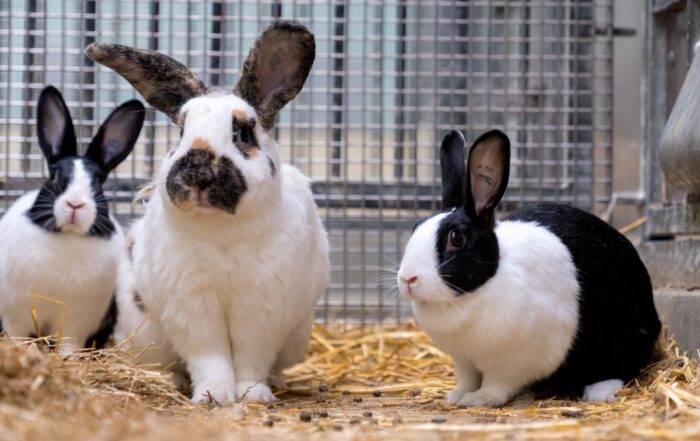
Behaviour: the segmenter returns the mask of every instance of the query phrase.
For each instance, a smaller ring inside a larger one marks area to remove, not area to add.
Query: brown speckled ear
[[[85,48],[85,53],[88,58],[112,69],[130,82],[149,104],[168,115],[173,122],[177,124],[177,114],[182,105],[192,98],[204,94],[207,90],[203,83],[185,66],[174,59],[158,52],[144,49],[138,49],[116,44],[102,44],[94,43]]]
[[[245,100],[255,108],[263,128],[269,131],[274,125],[277,113],[300,92],[308,75],[315,58],[315,40],[313,34],[304,26],[294,21],[281,20],[273,23],[258,36],[243,66],[240,78],[234,90],[236,94]]]

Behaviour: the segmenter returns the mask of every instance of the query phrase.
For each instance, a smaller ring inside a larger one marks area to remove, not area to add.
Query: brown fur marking
[[[248,118],[245,112],[239,109],[235,109],[232,113],[233,118],[239,121],[244,121],[248,119]]]
[[[209,144],[205,139],[200,137],[196,137],[193,141],[190,148],[193,149],[201,149],[206,150],[210,149],[210,145]]]

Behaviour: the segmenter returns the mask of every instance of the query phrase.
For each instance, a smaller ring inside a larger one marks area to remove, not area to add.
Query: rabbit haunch
[[[150,319],[130,342],[141,346],[155,342],[158,349],[145,355],[167,364],[174,358],[184,359],[192,381],[194,402],[212,399],[224,404],[243,398],[254,401],[271,401],[275,399],[267,383],[281,385],[281,370],[303,359],[310,333],[314,304],[327,287],[329,276],[328,241],[313,200],[308,179],[293,167],[281,163],[277,144],[269,135],[279,110],[301,90],[313,62],[315,51],[314,35],[296,22],[279,21],[266,28],[255,41],[233,92],[213,91],[201,83],[189,69],[169,57],[153,51],[106,44],[93,44],[86,49],[87,56],[123,75],[150,104],[167,114],[181,129],[181,142],[163,161],[144,214],[131,231],[133,238],[132,261],[121,265],[117,298],[120,308],[118,331],[125,336],[145,317],[133,300],[137,292]]]
[[[481,136],[471,147],[466,168],[464,158],[464,140],[460,132],[452,131],[445,136],[440,150],[444,211],[418,224],[407,245],[397,278],[400,292],[411,301],[418,322],[454,360],[459,385],[447,396],[449,404],[499,406],[528,386],[539,392],[583,395],[584,400],[610,400],[622,385],[639,373],[649,361],[660,327],[653,301],[649,276],[635,249],[625,237],[593,215],[566,205],[542,203],[525,206],[496,223],[494,212],[506,189],[510,157],[510,142],[502,132],[492,131]]]

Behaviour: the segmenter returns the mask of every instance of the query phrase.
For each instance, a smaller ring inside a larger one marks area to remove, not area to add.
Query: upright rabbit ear
[[[103,172],[102,180],[106,179],[108,173],[126,158],[132,150],[143,124],[145,115],[145,109],[142,103],[136,100],[131,100],[117,107],[106,119],[93,139],[87,151],[85,156],[100,166]]]
[[[77,148],[75,132],[70,114],[60,92],[52,86],[47,86],[42,91],[39,98],[37,108],[37,130],[40,148],[41,148],[45,157],[50,165],[65,157],[77,155]]]
[[[442,142],[440,150],[440,158],[442,185],[442,205],[444,209],[463,206],[465,202],[466,186],[466,173],[464,155],[465,140],[460,131],[452,130],[445,135]]]
[[[233,91],[255,108],[262,126],[265,130],[272,129],[277,113],[300,92],[305,82],[315,58],[315,38],[303,25],[293,21],[280,20],[275,22],[264,30],[256,39],[243,66],[241,76]]]
[[[177,124],[177,117],[179,110],[186,102],[192,98],[206,93],[207,89],[201,81],[185,66],[174,59],[158,52],[144,49],[138,49],[116,44],[103,44],[93,43],[85,49],[85,53],[88,58],[110,68],[129,81],[150,105],[168,115],[173,122]]]
[[[493,228],[495,223],[495,208],[503,196],[509,179],[510,152],[510,140],[502,131],[492,130],[480,136],[470,149],[467,167],[468,171],[467,188],[467,201],[464,208],[471,217],[481,220],[484,226],[488,228]]]

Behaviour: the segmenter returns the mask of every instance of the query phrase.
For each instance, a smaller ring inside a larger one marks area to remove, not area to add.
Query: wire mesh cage
[[[254,36],[275,18],[295,18],[316,33],[317,58],[304,90],[280,115],[275,131],[284,157],[313,179],[313,189],[332,242],[332,285],[318,307],[318,317],[325,320],[400,321],[405,314],[399,299],[391,295],[394,284],[392,273],[415,221],[439,208],[438,144],[446,130],[460,128],[468,140],[493,127],[507,132],[513,144],[511,182],[501,209],[508,210],[530,201],[561,201],[599,212],[608,201],[611,194],[612,0],[540,1],[483,0],[463,1],[283,0],[242,1],[128,0],[0,0],[0,211],[4,212],[20,194],[39,185],[47,171],[36,143],[35,124],[36,98],[46,83],[60,88],[72,113],[81,148],[85,148],[98,125],[118,103],[138,95],[124,79],[84,58],[83,49],[93,41],[118,43],[161,51],[188,65],[204,83],[231,89]],[[179,141],[177,129],[163,115],[150,110],[138,144],[130,158],[116,170],[104,189],[114,212],[125,222],[142,212],[142,206],[130,204],[135,191],[151,179],[167,150]]]

